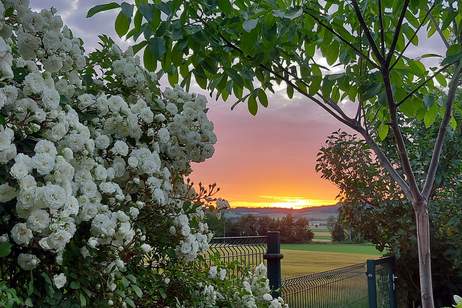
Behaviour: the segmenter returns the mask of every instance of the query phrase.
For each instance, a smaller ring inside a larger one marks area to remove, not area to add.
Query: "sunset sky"
[[[201,164],[194,164],[192,179],[196,182],[201,181],[206,184],[217,183],[221,190],[220,196],[229,200],[232,206],[277,206],[298,208],[312,205],[333,204],[337,191],[335,186],[321,179],[314,169],[317,153],[328,135],[335,130],[343,127],[315,105],[299,97],[289,100],[285,94],[285,89],[281,87],[277,93],[270,97],[270,106],[266,109],[261,108],[255,118],[248,113],[246,105],[242,104],[233,111],[230,110],[231,100],[226,103],[208,97],[210,110],[209,117],[214,122],[218,140],[214,157]],[[89,20],[85,18],[87,10],[94,5],[108,2],[93,0],[74,0],[64,1],[42,0],[32,0],[31,5],[37,10],[54,6],[67,24],[76,35],[84,39],[87,51],[95,48],[98,40],[97,34],[106,33],[118,41],[113,29],[114,17],[112,13],[99,14]],[[192,87],[193,92],[202,92],[198,87]],[[121,42],[121,46],[127,46],[127,42]]]

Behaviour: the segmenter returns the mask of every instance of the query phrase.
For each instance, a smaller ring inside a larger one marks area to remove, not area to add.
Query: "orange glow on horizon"
[[[256,200],[252,201],[234,200],[229,200],[230,204],[232,208],[241,207],[266,207],[296,209],[326,205],[333,205],[337,203],[337,200],[321,199],[311,199],[300,197],[278,196],[259,196]]]

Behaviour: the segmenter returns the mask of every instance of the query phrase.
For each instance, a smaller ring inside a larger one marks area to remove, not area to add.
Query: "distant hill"
[[[338,205],[325,205],[327,206],[308,207],[300,209],[276,208],[271,207],[265,208],[250,208],[244,207],[232,208],[228,210],[224,213],[224,217],[228,219],[238,219],[242,216],[246,215],[263,216],[269,216],[275,218],[286,216],[288,214],[292,214],[295,218],[304,217],[308,219],[311,223],[318,222],[325,222],[331,216],[337,217],[338,213],[339,207]]]

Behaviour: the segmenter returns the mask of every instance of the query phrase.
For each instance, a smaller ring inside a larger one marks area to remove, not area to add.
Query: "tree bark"
[[[422,201],[414,204],[414,208],[416,220],[417,234],[418,257],[419,261],[419,276],[422,308],[434,308],[433,290],[432,283],[431,258],[430,247],[430,224],[427,203]]]

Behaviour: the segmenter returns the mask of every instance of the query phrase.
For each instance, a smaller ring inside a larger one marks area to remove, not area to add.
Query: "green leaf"
[[[143,292],[142,291],[137,285],[132,285],[132,288],[133,290],[140,299],[143,295]]]
[[[257,39],[258,33],[257,29],[253,29],[255,30],[248,32],[244,32],[240,38],[240,43],[239,45],[244,52],[244,53],[248,54],[252,54],[255,50],[256,45],[255,43]]]
[[[318,76],[316,77],[315,78],[314,77],[309,86],[309,93],[310,95],[314,95],[320,90],[321,86],[322,79],[321,76]]]
[[[457,123],[454,117],[451,117],[449,124],[452,129],[455,130],[457,127]]]
[[[438,54],[430,53],[426,53],[428,54],[424,54],[419,57],[424,58],[428,58],[437,57],[441,58],[442,56]]]
[[[233,9],[231,4],[229,0],[218,0],[218,6],[222,11],[222,12],[226,14],[230,14],[231,13]]]
[[[250,95],[250,96],[248,100],[248,109],[250,113],[254,116],[257,114],[258,109],[258,105],[256,99],[254,95]]]
[[[258,24],[258,20],[256,19],[251,19],[244,21],[243,25],[243,29],[247,32],[251,32],[257,25]]]
[[[132,274],[128,274],[126,277],[127,279],[136,284],[137,282],[137,281],[136,277]]]
[[[287,12],[283,13],[282,17],[288,19],[292,20],[301,16],[302,16],[303,12],[303,9],[301,8],[290,8]]]
[[[287,84],[287,94],[290,99],[292,99],[294,94],[294,88],[289,84]]]
[[[81,307],[85,307],[87,303],[85,295],[82,293],[80,293],[79,296],[80,301],[80,305]]]
[[[454,45],[449,47],[446,54],[446,58],[441,62],[441,65],[444,65],[453,63],[461,59],[462,57],[462,47],[459,45]]]
[[[119,4],[115,2],[112,2],[110,3],[99,5],[97,5],[91,8],[87,13],[87,18],[91,17],[100,12],[106,11],[118,8],[121,6]]]
[[[329,65],[333,65],[337,60],[339,55],[339,44],[338,42],[334,40],[330,46],[325,49],[323,53],[326,58],[327,62]]]
[[[129,280],[127,278],[123,277],[121,279],[122,285],[125,287],[123,288],[127,288],[130,284]]]
[[[438,114],[439,108],[438,104],[433,104],[430,109],[425,112],[424,119],[424,123],[426,128],[430,127],[435,121]]]
[[[116,18],[115,25],[115,30],[119,37],[123,37],[128,31],[130,23],[130,19],[122,12],[120,12]]]
[[[195,79],[198,84],[202,89],[206,89],[207,87],[207,78],[204,71],[200,68],[199,70],[197,67],[194,71],[194,75]]]
[[[0,113],[0,125],[2,125],[6,124],[6,118],[2,115]]]
[[[176,85],[178,82],[179,77],[177,68],[176,67],[172,65],[169,69],[168,72],[168,79],[170,84],[172,85]]]
[[[127,298],[124,299],[125,302],[131,307],[135,308],[136,306],[132,299],[131,299],[127,297]]]
[[[147,45],[147,41],[143,41],[139,43],[132,46],[132,47],[134,54],[138,53],[139,51]]]
[[[128,17],[130,21],[132,19],[134,6],[133,4],[126,3],[128,2],[123,2],[121,5],[121,12],[127,17]]]
[[[160,37],[153,37],[155,38],[151,38],[148,43],[148,47],[151,51],[153,55],[154,58],[159,59],[165,54],[166,50],[166,46],[164,38]]]
[[[0,257],[5,257],[7,256],[11,253],[11,249],[12,245],[8,242],[2,242],[4,243],[0,243]]]
[[[435,98],[433,95],[425,95],[424,98],[424,105],[428,108],[429,108],[433,105]]]
[[[379,126],[378,129],[378,135],[380,139],[380,140],[384,140],[387,136],[388,135],[389,127],[387,124],[382,122]]]
[[[257,90],[257,94],[259,101],[262,106],[267,107],[268,105],[268,99],[266,94],[264,90],[260,88],[260,89]]]
[[[156,70],[157,64],[157,60],[154,56],[150,49],[146,47],[144,51],[143,61],[144,63],[145,68],[149,71],[153,72]]]
[[[80,285],[78,281],[72,281],[70,284],[70,288],[73,289],[79,289],[80,287]]]
[[[438,73],[435,77],[438,82],[442,87],[446,87],[447,85],[447,81],[445,77],[440,73]]]

